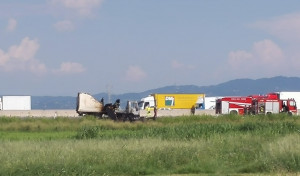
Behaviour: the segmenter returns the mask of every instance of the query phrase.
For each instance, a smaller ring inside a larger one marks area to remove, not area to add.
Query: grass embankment
[[[169,174],[243,174],[247,173],[254,174],[277,174],[300,173],[300,118],[281,115],[275,116],[251,116],[247,117],[233,116],[221,116],[217,118],[210,116],[198,116],[171,118],[160,118],[154,121],[128,123],[114,122],[110,120],[98,120],[92,117],[77,119],[58,118],[54,119],[38,119],[0,118],[0,175],[145,175],[150,174],[154,175]]]

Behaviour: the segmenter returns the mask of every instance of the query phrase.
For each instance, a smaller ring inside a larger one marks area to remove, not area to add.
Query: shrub
[[[89,139],[96,138],[98,136],[99,128],[96,126],[85,126],[83,127],[77,132],[76,139]]]

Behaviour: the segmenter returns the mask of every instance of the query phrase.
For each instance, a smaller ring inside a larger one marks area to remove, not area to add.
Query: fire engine
[[[238,114],[242,115],[246,112],[250,111],[252,103],[252,98],[250,97],[222,97],[224,98],[217,99],[216,102],[216,114]]]
[[[297,110],[296,101],[293,99],[279,99],[279,94],[277,93],[270,93],[266,95],[259,95],[249,96],[253,98],[252,99],[251,113],[254,114],[275,114],[283,112],[287,113],[291,115],[293,114],[297,114]]]
[[[238,114],[242,115],[247,114],[275,114],[283,112],[285,112],[292,115],[293,114],[297,114],[297,110],[296,101],[293,99],[279,99],[279,94],[277,93],[270,93],[266,95],[251,95],[247,97],[225,97],[217,100],[216,103],[216,114]]]

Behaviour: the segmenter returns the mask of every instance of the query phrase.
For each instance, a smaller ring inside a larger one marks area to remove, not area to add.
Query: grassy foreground
[[[217,117],[207,116],[197,116],[170,118],[160,118],[155,121],[136,122],[132,123],[114,122],[110,120],[100,120],[90,117],[77,119],[59,118],[55,119],[33,118],[22,119],[18,118],[0,118],[0,175],[172,175],[183,174],[236,175],[275,175],[300,174],[300,117],[294,116],[276,115],[278,116],[221,116]]]

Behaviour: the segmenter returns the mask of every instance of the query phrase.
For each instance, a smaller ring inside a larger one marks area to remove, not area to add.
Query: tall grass
[[[265,141],[262,137],[248,135],[224,136],[217,135],[207,140],[204,139],[200,140],[182,141],[175,140],[169,141],[158,139],[133,139],[123,140],[119,139],[107,140],[68,140],[46,141],[42,142],[36,141],[9,141],[0,144],[0,175],[44,175],[48,174],[55,175],[63,174],[68,175],[104,175],[102,174],[115,175],[174,174],[189,174],[210,173],[219,174],[254,173],[299,172],[300,146],[300,139],[298,135],[291,135],[279,138],[273,141]]]
[[[0,118],[0,175],[154,175],[189,174],[214,174],[219,175],[252,173],[250,174],[264,173],[273,174],[300,173],[300,117],[287,117],[278,115],[276,116],[221,116],[217,117],[209,116],[173,117],[159,118],[155,121],[127,123],[114,122],[110,120],[99,120],[90,117],[78,119],[68,119],[64,118],[52,119],[36,119]]]

